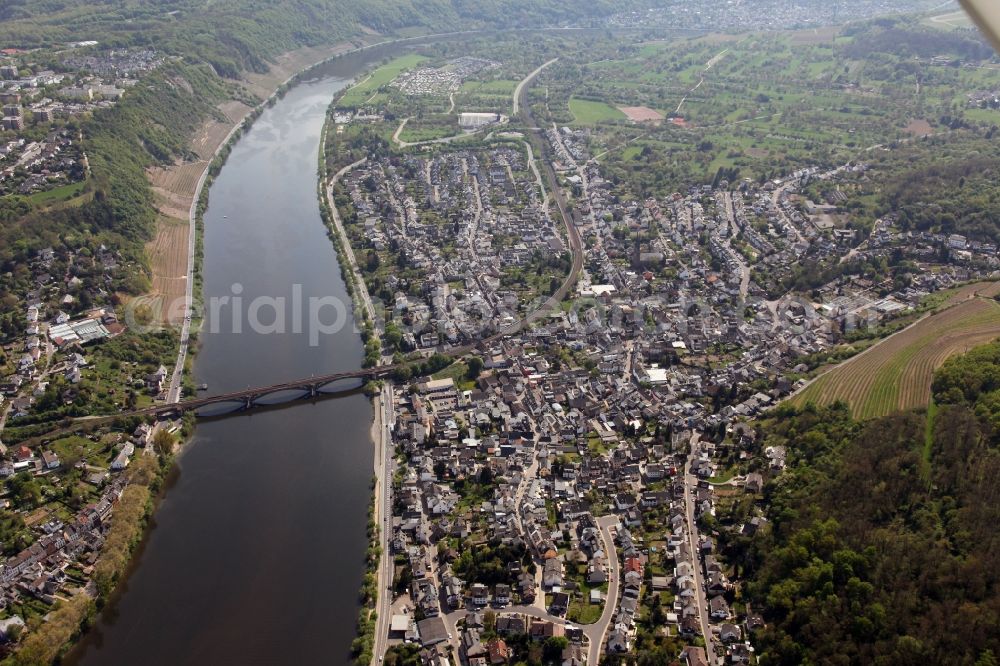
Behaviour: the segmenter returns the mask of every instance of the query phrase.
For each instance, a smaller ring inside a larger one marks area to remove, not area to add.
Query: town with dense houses
[[[4,363],[0,365],[5,372],[0,378],[0,427],[52,410],[57,405],[71,406],[82,388],[90,389],[101,380],[97,370],[87,362],[87,350],[113,339],[127,331],[127,324],[119,318],[115,305],[117,300],[111,289],[121,273],[122,256],[102,246],[95,257],[89,248],[83,246],[79,252],[61,254],[50,248],[41,249],[25,277],[24,311],[6,316],[1,320],[5,337],[9,340],[2,348]],[[158,396],[162,387],[154,386],[148,377],[137,374],[124,381],[118,388],[123,395],[132,389]],[[122,408],[129,406],[125,400],[118,400],[117,407]],[[147,361],[145,366],[153,373],[156,367]]]
[[[541,294],[549,294],[551,280],[558,281],[565,244],[545,204],[532,157],[525,144],[511,142],[482,151],[459,151],[424,159],[416,157],[368,163],[352,171],[344,182],[352,202],[351,220],[357,220],[356,228],[369,249],[367,266],[375,275],[369,289],[396,313],[405,313],[407,331],[402,342],[403,349],[430,348],[474,339],[486,332],[495,332],[524,315],[526,305]],[[549,271],[550,280],[542,279],[541,271]]]
[[[69,242],[35,251],[30,262],[5,275],[5,284],[22,307],[0,313],[0,475],[8,489],[2,507],[0,586],[0,637],[7,639],[50,611],[53,605],[82,591],[95,597],[94,571],[119,501],[129,482],[128,470],[137,456],[161,457],[152,444],[156,431],[177,432],[179,424],[169,420],[156,423],[136,421],[130,435],[100,431],[86,436],[50,437],[30,445],[3,445],[3,430],[31,428],[34,423],[92,412],[119,412],[164,399],[168,375],[162,364],[174,354],[172,344],[164,344],[162,356],[152,357],[120,339],[128,330],[121,294],[123,284],[136,269],[136,260],[92,237],[81,236]],[[0,153],[0,190],[5,195],[27,196],[65,191],[71,199],[83,191],[59,189],[84,184],[90,174],[75,116],[111,106],[144,74],[156,68],[163,60],[152,51],[102,51],[93,43],[69,48],[71,55],[57,65],[59,72],[39,68],[34,58],[51,58],[44,52],[4,52],[5,64],[0,69],[5,131]]]
[[[423,664],[503,664],[545,651],[548,660],[579,666],[634,652],[644,634],[671,637],[683,647],[678,658],[689,665],[754,662],[753,636],[765,622],[743,597],[738,569],[726,558],[727,544],[751,541],[768,527],[761,505],[764,486],[782,473],[787,459],[783,446],[769,446],[751,421],[806,385],[816,361],[849,339],[862,339],[926,310],[936,292],[994,275],[999,264],[996,245],[954,234],[903,231],[891,216],[878,220],[866,238],[845,225],[841,197],[814,202],[811,187],[864,177],[869,166],[859,161],[824,171],[813,167],[763,182],[721,182],[642,201],[603,177],[585,129],[553,126],[543,132],[554,171],[575,199],[571,219],[584,242],[584,266],[570,298],[530,326],[477,347],[472,358],[430,377],[399,378],[390,388],[387,451],[394,454],[390,510],[384,525],[393,573],[389,586],[388,645],[420,645]],[[554,268],[568,265],[569,242],[526,142],[509,132],[469,146],[416,146],[386,158],[356,164],[340,179],[337,202],[369,293],[384,303],[383,362],[415,353],[444,353],[505,331],[561,282]],[[788,287],[793,267],[806,260],[875,262],[896,252],[924,267],[904,283],[841,275],[806,292]]]
[[[7,637],[8,629],[23,627],[27,618],[46,614],[53,604],[84,590],[93,595],[91,578],[116,506],[128,482],[126,471],[136,456],[161,456],[152,443],[156,431],[177,432],[179,424],[166,420],[153,424],[137,421],[131,436],[100,432],[87,436],[49,437],[40,444],[5,446],[0,440],[0,475],[9,490],[3,501],[0,543],[5,558],[0,564],[0,635]],[[29,268],[29,290],[23,297],[28,306],[15,320],[3,319],[4,333],[10,342],[0,348],[4,373],[0,377],[0,428],[20,428],[53,414],[74,414],[80,403],[106,396],[114,401],[113,412],[134,407],[137,394],[147,401],[162,399],[167,369],[143,362],[108,361],[109,345],[127,331],[127,325],[119,320],[108,291],[119,269],[121,256],[102,247],[95,257],[86,249],[79,254],[61,256],[50,248],[43,249]]]
[[[82,137],[78,128],[71,123],[75,117],[111,107],[144,75],[156,69],[165,60],[152,49],[134,50],[102,50],[97,43],[72,45],[67,51],[72,55],[59,59],[46,51],[36,52],[9,49],[0,56],[0,101],[3,110],[2,129],[0,133],[0,196],[12,194],[29,195],[83,182],[88,176],[87,158],[80,146]],[[43,68],[43,61],[52,68]]]

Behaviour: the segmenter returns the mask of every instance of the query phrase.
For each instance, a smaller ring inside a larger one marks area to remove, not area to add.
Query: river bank
[[[297,649],[302,662],[312,662],[321,654],[343,654],[351,643],[357,606],[343,601],[357,596],[356,582],[363,578],[366,508],[372,497],[369,475],[357,475],[357,469],[371,466],[371,403],[358,393],[339,400],[295,407],[295,419],[288,420],[288,410],[271,410],[221,422],[204,420],[176,463],[177,477],[153,517],[131,577],[122,579],[122,598],[104,614],[71,663],[133,663],[139,654],[148,654],[146,643],[161,645],[163,663],[171,663],[171,654],[188,663],[215,663],[249,647],[234,633],[236,625],[252,626],[268,615],[265,607],[296,589],[285,573],[323,570],[310,584],[324,591],[325,598],[295,598],[296,613],[272,621],[287,635],[309,636]],[[197,253],[206,297],[226,293],[236,281],[246,286],[248,294],[270,295],[283,285],[302,285],[320,295],[336,295],[341,277],[318,213],[301,194],[303,187],[315,192],[316,158],[306,157],[319,146],[319,130],[334,92],[346,83],[339,72],[358,68],[379,57],[377,52],[302,77],[302,86],[287,86],[287,99],[263,106],[250,130],[239,125],[222,149],[205,183],[212,186],[210,205],[203,184],[197,223],[205,251]],[[197,340],[204,347],[193,370],[213,387],[239,386],[284,376],[306,376],[318,368],[353,369],[361,357],[353,324],[328,344],[329,350],[313,349],[294,336],[264,338],[226,333],[226,320],[219,335],[206,333]],[[265,561],[301,562],[263,580],[255,572]],[[313,516],[325,514],[336,518],[317,536],[314,521],[287,521],[288,515]],[[261,522],[268,525],[266,548],[249,544]],[[277,442],[295,442],[296,456],[283,456]],[[265,652],[279,649],[267,641],[268,631],[255,641]],[[195,556],[193,572],[176,555],[188,551]],[[338,630],[312,631],[311,626],[319,621]],[[158,605],[161,611],[144,622],[139,618]],[[286,164],[278,172],[288,182],[274,179],[276,163]],[[276,231],[273,220],[295,221]],[[305,469],[297,463],[302,454],[311,462]],[[287,139],[275,141],[276,133],[290,133]],[[297,611],[314,606],[306,618]],[[194,592],[207,586],[214,593]],[[213,635],[211,648],[202,640]]]
[[[369,515],[369,550],[366,559],[366,572],[361,591],[362,608],[359,612],[357,636],[351,646],[357,666],[375,662],[378,637],[384,623],[384,613],[378,612],[383,608],[386,582],[382,573],[385,568],[384,560],[388,555],[388,535],[384,524],[388,494],[384,458],[387,454],[386,429],[383,425],[383,387],[379,385],[377,393],[371,393],[374,416],[371,431],[373,450],[373,495]],[[320,212],[333,241],[341,270],[356,310],[360,296],[364,336],[372,336],[381,348],[375,308],[333,197],[333,190],[339,179],[364,162],[364,158],[342,168],[331,177],[327,172],[325,148],[331,120],[328,112],[321,136],[319,163]],[[339,97],[350,88],[345,88]]]
[[[258,412],[224,421],[203,420],[171,470],[171,490],[158,495],[158,505],[116,597],[68,660],[68,664],[146,663],[216,663],[271,654],[277,659],[309,663],[348,651],[355,628],[357,585],[365,576],[365,507],[373,500],[369,475],[357,475],[357,469],[372,466],[373,405],[360,394],[349,393],[337,400]],[[393,53],[393,46],[370,45],[332,59],[290,79],[230,130],[203,173],[194,208],[191,300],[232,296],[237,286],[246,299],[279,297],[282,288],[300,289],[307,298],[352,299],[366,335],[374,335],[374,307],[353,269],[342,269],[333,255],[316,199],[316,170],[321,134],[331,99],[351,80]],[[217,333],[192,320],[189,341],[202,347],[195,363],[191,348],[178,366],[219,392],[322,372],[356,369],[363,358],[353,317],[342,330],[317,347],[295,333],[268,335],[240,331],[235,325],[245,313],[224,314]],[[385,495],[378,484],[372,517],[377,526]],[[276,636],[301,638],[292,649]],[[299,572],[309,572],[309,585],[302,586]],[[276,606],[287,610],[274,618]],[[179,378],[172,398],[180,393]]]

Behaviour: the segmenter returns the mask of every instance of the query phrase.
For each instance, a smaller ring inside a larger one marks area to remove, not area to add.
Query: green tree
[[[156,452],[163,457],[168,457],[173,453],[175,441],[173,435],[164,429],[160,428],[155,433],[152,443]]]
[[[27,508],[35,508],[41,501],[42,495],[40,486],[38,482],[30,473],[23,471],[12,477],[8,483],[11,491],[20,506]]]
[[[568,639],[564,636],[554,636],[547,639],[544,644],[543,651],[543,658],[547,663],[560,662],[562,653],[565,650],[569,643]]]
[[[476,379],[481,373],[484,367],[484,362],[479,356],[473,356],[468,359],[467,363],[468,369],[466,374],[469,379]]]

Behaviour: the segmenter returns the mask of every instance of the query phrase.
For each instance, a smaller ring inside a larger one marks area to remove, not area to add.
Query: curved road
[[[711,626],[708,614],[708,605],[704,585],[703,569],[698,547],[699,536],[695,514],[695,499],[694,494],[697,488],[698,480],[690,471],[691,463],[697,458],[699,433],[693,430],[690,441],[690,455],[684,466],[684,495],[687,539],[694,567],[695,591],[695,603],[699,613],[698,618],[705,644],[705,648],[709,664],[715,664],[715,646],[712,640]]]
[[[608,630],[616,614],[619,597],[619,587],[621,579],[620,565],[611,530],[613,526],[616,530],[619,525],[619,518],[613,514],[596,519],[605,548],[605,554],[608,565],[608,575],[609,585],[604,610],[597,623],[582,628],[590,641],[590,648],[588,654],[588,666],[597,666],[599,659],[604,647]]]
[[[446,144],[473,136],[485,130],[487,126],[470,131],[465,131],[459,134],[444,137],[413,142],[401,141],[400,136],[406,125],[411,118],[408,117],[403,119],[395,131],[392,137],[392,141],[400,147],[405,148],[437,144]]]
[[[527,87],[541,71],[558,60],[558,58],[554,58],[540,66],[523,79],[516,87],[513,96],[513,115],[516,117],[520,112],[520,107],[524,102],[524,92]],[[530,113],[526,116],[530,119]]]

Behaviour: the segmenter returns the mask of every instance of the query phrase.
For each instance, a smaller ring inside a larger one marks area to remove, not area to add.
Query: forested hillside
[[[769,626],[756,640],[762,664],[995,664],[1000,651],[1000,512],[1000,453],[996,425],[1000,416],[1000,342],[947,362],[934,381],[935,408],[930,413],[907,413],[859,424],[843,406],[784,413],[764,424],[767,445],[787,445],[791,467],[771,485],[767,502],[771,533],[744,550],[742,562],[753,574],[745,592],[757,611],[763,611]]]
[[[252,3],[241,0],[161,0],[155,3],[136,0],[9,0],[0,4],[0,44],[6,47],[26,47],[82,40],[97,40],[106,45],[150,45],[172,54],[187,55],[212,63],[223,76],[234,76],[242,69],[264,71],[268,57],[298,47],[328,44],[360,34],[364,28],[384,33],[413,26],[431,32],[484,27],[538,27],[603,16],[627,6],[644,6],[647,0],[631,0],[626,3],[602,0],[584,3],[553,0],[371,0],[356,2],[348,0],[260,0]]]
[[[955,120],[947,117],[938,119],[944,128],[940,134],[897,146],[876,156],[869,162],[870,170],[844,179],[840,188],[851,195],[844,207],[854,214],[856,223],[866,227],[878,217],[893,215],[903,230],[966,234],[975,239],[995,242],[1000,240],[1000,192],[996,188],[1000,150],[995,139],[997,127],[967,127],[950,130],[944,125]],[[821,197],[835,190],[832,185],[817,182],[814,194]]]

